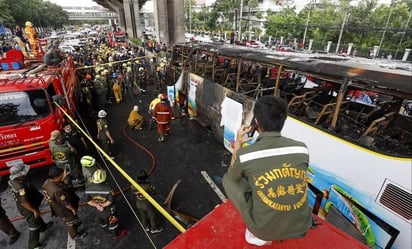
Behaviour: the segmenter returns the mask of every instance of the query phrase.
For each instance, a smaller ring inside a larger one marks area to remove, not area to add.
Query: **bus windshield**
[[[20,124],[28,121],[32,121],[40,119],[50,114],[50,108],[48,104],[47,97],[45,91],[41,89],[32,90],[13,92],[8,92],[0,93],[0,126],[10,125],[15,124]]]
[[[125,42],[126,41],[126,37],[123,35],[121,36],[115,36],[115,41],[118,42]]]

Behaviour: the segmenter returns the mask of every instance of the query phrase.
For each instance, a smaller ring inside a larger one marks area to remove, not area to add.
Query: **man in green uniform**
[[[68,143],[63,135],[61,135],[56,138],[55,145],[52,151],[52,159],[56,162],[57,167],[62,168],[67,168],[67,171],[70,172],[70,176],[65,179],[66,184],[71,185],[75,187],[79,187],[84,185],[84,178],[82,174],[81,169],[76,159],[77,150]]]
[[[287,117],[287,105],[285,101],[278,97],[266,95],[256,101],[253,112],[257,130],[260,134],[255,143],[249,146],[241,147],[244,143],[251,140],[246,134],[252,130],[251,126],[243,126],[238,130],[236,140],[234,144],[231,164],[223,179],[223,186],[227,195],[239,211],[247,227],[245,234],[247,242],[256,245],[268,245],[274,240],[282,240],[303,237],[311,226],[311,209],[308,203],[308,192],[306,172],[309,160],[308,150],[304,143],[281,136],[280,132]]]
[[[80,239],[84,238],[88,234],[85,232],[78,232],[78,228],[81,223],[77,214],[79,203],[79,197],[75,194],[74,190],[70,188],[63,182],[64,178],[69,174],[64,170],[55,166],[52,166],[49,171],[49,177],[44,183],[42,187],[43,189],[43,193],[51,208],[54,214],[58,217],[62,218],[68,228],[69,236],[73,239]]]
[[[17,241],[21,234],[20,233],[11,222],[6,214],[6,213],[2,206],[1,205],[1,198],[0,201],[0,229],[10,237],[9,243],[7,244],[12,245]]]
[[[150,231],[152,233],[156,233],[160,232],[164,229],[156,224],[156,219],[155,210],[152,205],[137,189],[132,186],[132,192],[136,199],[136,206],[139,212],[142,224],[146,231]],[[155,194],[155,187],[147,180],[148,176],[146,170],[139,170],[137,177],[137,183],[151,196]],[[150,226],[147,225],[148,221]]]
[[[97,218],[102,228],[108,229],[113,240],[118,239],[126,235],[126,228],[120,229],[119,219],[114,201],[114,191],[110,185],[106,181],[106,172],[102,169],[97,169],[94,173],[92,179],[93,184],[88,187],[85,192],[87,194],[88,204],[96,209]]]
[[[40,237],[40,232],[43,232],[49,228],[54,222],[50,222],[46,224],[40,215],[39,207],[43,199],[43,195],[25,178],[31,166],[24,164],[22,160],[21,163],[14,164],[10,169],[10,179],[8,183],[13,196],[16,202],[16,206],[19,211],[25,218],[28,224],[29,230],[29,234],[28,249],[40,249],[42,248],[39,241]]]

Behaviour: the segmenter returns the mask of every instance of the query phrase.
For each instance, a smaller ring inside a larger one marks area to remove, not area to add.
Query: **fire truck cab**
[[[75,92],[76,78],[73,58],[69,57],[62,62],[60,66],[47,66],[40,61],[34,60],[25,62],[25,67],[15,70],[0,70],[0,176],[9,174],[9,167],[16,161],[20,160],[34,168],[48,165],[52,163],[51,154],[48,145],[51,131],[61,128],[64,118],[63,112],[59,109],[55,103],[57,103],[66,111],[71,115],[74,115],[75,109]]]
[[[118,31],[116,32],[109,32],[108,35],[108,40],[111,47],[121,47],[128,48],[129,45],[126,37],[126,33],[122,31]]]

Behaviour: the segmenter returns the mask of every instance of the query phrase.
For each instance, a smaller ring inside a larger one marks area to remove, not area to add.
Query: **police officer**
[[[98,113],[98,120],[96,121],[97,127],[97,138],[99,141],[101,145],[103,150],[109,155],[111,155],[111,145],[115,144],[114,143],[114,140],[109,130],[109,128],[107,120],[106,121],[107,112],[101,109]]]
[[[119,220],[116,208],[114,201],[114,191],[110,185],[106,181],[106,172],[102,169],[97,169],[94,173],[92,179],[93,184],[88,187],[85,192],[87,195],[88,201],[88,205],[95,208],[97,214],[97,218],[102,228],[108,229],[113,240],[118,239],[126,235],[126,228],[120,229]]]
[[[43,189],[43,193],[51,208],[54,214],[59,217],[62,218],[68,228],[69,236],[73,239],[80,239],[84,238],[88,234],[85,232],[78,232],[78,228],[81,223],[79,219],[77,211],[79,204],[79,198],[72,189],[67,186],[63,181],[68,174],[66,171],[56,166],[52,166],[49,171],[48,178],[44,183],[42,187]]]
[[[40,232],[44,232],[54,223],[52,222],[45,223],[40,214],[39,207],[43,199],[43,195],[25,178],[31,166],[25,164],[21,161],[10,168],[10,176],[8,184],[10,188],[12,194],[16,202],[16,206],[19,211],[25,218],[28,224],[29,232],[28,249],[40,249],[42,248],[39,241],[40,237]]]
[[[8,235],[9,235],[10,239],[8,244],[11,245],[12,245],[17,241],[21,234],[20,233],[14,226],[11,222],[7,216],[5,211],[1,205],[1,198],[0,200],[0,230],[1,230]]]
[[[132,192],[136,199],[136,206],[139,212],[142,224],[146,231],[150,231],[152,233],[156,233],[160,232],[164,229],[156,224],[156,218],[155,211],[151,203],[145,198],[143,194],[138,191],[137,189],[132,186]],[[148,181],[148,176],[146,171],[142,169],[138,173],[137,178],[137,182],[143,190],[152,196],[156,193],[155,187]],[[149,226],[146,224],[149,223]]]

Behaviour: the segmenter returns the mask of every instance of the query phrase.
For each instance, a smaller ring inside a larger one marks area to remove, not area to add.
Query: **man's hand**
[[[243,125],[238,129],[236,139],[234,145],[234,150],[237,150],[241,148],[244,143],[252,140],[253,139],[252,137],[248,137],[247,134],[248,133],[252,130],[252,126],[248,125]]]

